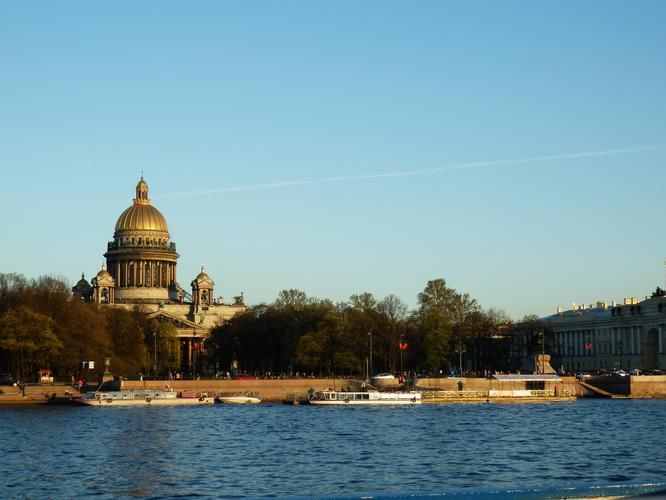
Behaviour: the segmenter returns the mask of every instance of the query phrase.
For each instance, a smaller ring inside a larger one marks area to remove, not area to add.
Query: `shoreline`
[[[579,381],[572,377],[563,377],[560,383],[545,390],[532,390],[532,396],[511,397],[511,391],[525,392],[529,387],[516,383],[502,386],[506,395],[500,396],[491,394],[498,388],[495,383],[483,378],[418,378],[413,389],[423,392],[423,404],[449,403],[453,404],[491,402],[500,403],[547,402],[571,401],[583,398],[599,397],[611,399],[666,399],[666,376],[629,376],[619,378],[613,377],[600,377]],[[179,392],[190,391],[229,395],[250,392],[258,394],[266,404],[291,401],[297,404],[307,399],[309,389],[320,390],[330,389],[339,390],[358,390],[364,385],[362,381],[353,379],[316,379],[200,380],[173,380],[115,381],[107,382],[106,390],[162,390],[166,388]],[[64,402],[98,388],[89,384],[82,393],[68,384],[41,384],[36,383],[24,385],[25,395],[21,395],[21,389],[16,386],[0,386],[0,405],[34,405]],[[398,384],[382,384],[377,389],[398,390]]]

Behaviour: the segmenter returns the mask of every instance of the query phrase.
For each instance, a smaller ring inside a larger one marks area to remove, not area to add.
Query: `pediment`
[[[155,319],[163,321],[167,321],[174,324],[177,328],[182,329],[205,330],[202,326],[187,319],[181,316],[174,315],[163,310],[158,310],[147,315],[147,319]]]

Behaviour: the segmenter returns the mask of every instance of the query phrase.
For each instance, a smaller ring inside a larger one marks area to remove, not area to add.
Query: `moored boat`
[[[376,405],[405,405],[422,404],[421,393],[415,391],[403,392],[384,392],[375,390],[357,391],[347,391],[323,390],[314,392],[311,397],[309,403],[313,405],[351,405],[355,406]]]
[[[251,393],[242,394],[225,396],[217,395],[216,399],[219,403],[230,404],[257,404],[261,402],[261,398],[258,397]]]
[[[101,391],[89,392],[81,398],[72,399],[74,403],[91,406],[191,406],[213,404],[215,399],[205,394],[192,395],[192,397],[184,397],[183,394],[173,391],[151,390],[122,390],[120,391]]]

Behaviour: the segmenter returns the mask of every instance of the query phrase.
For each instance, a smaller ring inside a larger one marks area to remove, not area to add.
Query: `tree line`
[[[65,279],[45,276],[30,280],[17,273],[0,273],[0,374],[8,374],[21,380],[34,380],[38,369],[50,369],[62,379],[70,376],[78,378],[98,377],[106,358],[111,359],[113,373],[130,375],[160,373],[179,367],[178,346],[175,326],[148,319],[140,309],[111,308],[75,300]],[[83,369],[83,361],[94,361],[94,370]],[[154,356],[156,350],[160,353],[159,357]]]
[[[343,304],[309,297],[301,290],[283,290],[273,303],[254,306],[214,329],[205,346],[210,364],[223,371],[237,366],[239,370],[254,373],[281,373],[298,372],[317,375],[365,375],[372,373],[409,371],[425,374],[443,374],[459,371],[482,373],[490,371],[516,371],[524,360],[524,351],[537,352],[538,344],[521,345],[519,351],[513,340],[513,332],[520,330],[544,329],[536,317],[526,317],[523,322],[514,325],[504,312],[493,309],[483,310],[474,298],[448,287],[444,279],[435,279],[428,282],[417,298],[419,307],[411,311],[399,297],[392,294],[379,300],[369,293],[354,294]]]
[[[450,373],[462,369],[466,372],[511,371],[519,369],[525,353],[541,352],[543,341],[529,333],[545,329],[535,316],[514,324],[503,312],[492,309],[483,310],[473,297],[448,287],[444,279],[435,279],[428,282],[417,298],[417,306],[413,311],[397,296],[391,294],[379,300],[367,292],[353,295],[343,303],[309,297],[300,290],[283,290],[273,303],[254,305],[213,329],[198,357],[198,373],[205,375],[228,371],[234,367],[247,372],[283,374],[297,372],[318,375],[363,376],[372,373],[409,371],[425,374]],[[141,375],[160,376],[183,369],[176,327],[171,323],[148,318],[142,308],[109,307],[74,299],[65,279],[46,276],[30,280],[18,273],[0,273],[0,374],[8,374],[26,380],[34,379],[38,369],[49,368],[60,378],[94,376],[83,368],[82,361],[95,361],[95,377],[104,367],[104,359],[111,359],[111,373],[133,377]],[[528,332],[518,350],[514,337],[516,332]],[[549,349],[550,338],[546,336],[546,345]]]

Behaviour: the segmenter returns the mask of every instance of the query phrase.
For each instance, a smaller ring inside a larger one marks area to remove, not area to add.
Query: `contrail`
[[[282,188],[331,183],[382,179],[389,178],[420,176],[455,170],[544,162],[575,159],[629,154],[664,148],[664,145],[636,147],[553,155],[514,159],[483,161],[463,163],[425,169],[369,174],[329,177],[305,180],[279,181],[242,186],[228,187],[178,193],[167,194],[159,197],[160,199],[189,197],[206,195]]]

